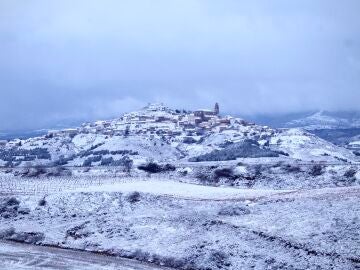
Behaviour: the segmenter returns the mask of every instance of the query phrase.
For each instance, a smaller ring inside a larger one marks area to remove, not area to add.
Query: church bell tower
[[[214,111],[215,115],[219,115],[219,104],[217,103],[215,103]]]

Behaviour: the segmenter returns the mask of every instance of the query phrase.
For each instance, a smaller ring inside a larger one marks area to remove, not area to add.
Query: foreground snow
[[[101,252],[117,256],[125,257],[181,269],[356,269],[360,264],[360,187],[354,187],[286,192],[278,192],[255,190],[245,191],[233,188],[201,186],[152,180],[132,183],[127,182],[101,185],[96,187],[84,187],[69,191],[65,190],[59,193],[31,195],[17,195],[15,200],[8,195],[2,198],[2,206],[6,211],[0,215],[0,234],[5,239]]]
[[[116,258],[97,254],[78,251],[66,250],[57,248],[36,246],[18,243],[1,241],[0,244],[0,268],[8,270],[50,269],[84,270],[96,269],[99,270],[113,270],[117,269],[128,270],[149,270],[162,269],[166,270],[166,268],[142,263],[134,260],[120,258]]]

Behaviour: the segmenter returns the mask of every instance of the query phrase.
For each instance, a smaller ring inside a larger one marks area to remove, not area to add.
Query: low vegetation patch
[[[257,142],[253,140],[247,140],[237,143],[231,144],[220,150],[215,150],[209,153],[188,159],[192,162],[215,161],[221,161],[234,160],[238,158],[248,158],[271,157],[278,157],[279,154],[265,148],[261,148]]]
[[[250,210],[245,206],[225,206],[227,207],[223,207],[219,212],[219,215],[230,216],[238,216],[250,214]]]
[[[148,162],[150,163],[143,164],[138,166],[138,169],[144,171],[148,173],[157,173],[171,171],[175,171],[176,167],[174,165],[170,164],[161,165],[154,162]]]

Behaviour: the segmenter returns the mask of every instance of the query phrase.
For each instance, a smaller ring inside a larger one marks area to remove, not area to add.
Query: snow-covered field
[[[286,190],[242,189],[227,187],[218,187],[206,186],[170,181],[161,181],[150,179],[151,180],[135,181],[126,181],[122,183],[100,185],[77,189],[74,191],[83,192],[119,192],[126,193],[138,191],[138,192],[183,199],[195,199],[218,200],[234,200],[249,199],[264,196],[269,196],[275,194],[284,193],[288,192]]]
[[[92,251],[123,257],[179,269],[357,269],[360,264],[360,187],[355,186],[306,190],[239,189],[228,187],[203,186],[162,179],[128,179],[96,178],[86,184],[86,179],[62,182],[54,178],[47,180],[42,178],[43,186],[58,186],[49,193],[39,185],[38,193],[18,192],[12,194],[7,190],[0,190],[1,197],[0,234],[4,239]],[[28,180],[27,185],[38,182]],[[13,180],[21,181],[21,177]]]

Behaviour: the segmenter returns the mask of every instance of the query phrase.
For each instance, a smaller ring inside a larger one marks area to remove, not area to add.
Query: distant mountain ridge
[[[285,123],[283,126],[288,128],[299,127],[303,128],[307,130],[326,129],[333,129],[360,128],[360,113],[356,112],[338,113],[322,111],[319,111],[315,113],[303,118],[293,120]]]
[[[360,128],[360,111],[311,111],[307,112],[290,113],[276,114],[269,114],[247,115],[241,115],[244,117],[256,123],[270,126],[274,128],[302,128],[307,130],[322,129],[333,129]]]
[[[258,123],[278,128],[300,128],[306,130],[319,137],[338,145],[344,146],[352,150],[360,150],[356,143],[359,141],[360,133],[360,112],[358,111],[338,112],[318,111],[316,112],[299,113],[275,115],[265,115],[249,116],[250,119]]]
[[[39,129],[19,130],[5,130],[0,131],[0,140],[11,140],[19,138],[21,139],[25,139],[46,135],[50,130],[59,129],[72,128],[80,125],[85,121],[72,121],[68,120],[70,121],[63,121],[62,123],[58,123],[57,125],[50,126],[46,126]]]

